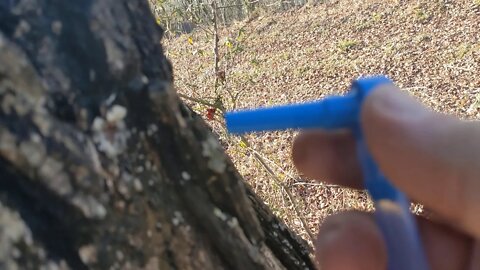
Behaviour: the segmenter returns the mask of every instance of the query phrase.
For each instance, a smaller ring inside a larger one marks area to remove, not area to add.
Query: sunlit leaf
[[[233,43],[229,40],[231,39],[227,39],[224,44],[228,49],[232,49],[233,47]]]
[[[240,141],[239,144],[239,146],[243,148],[247,148],[247,146],[245,142],[244,141]]]

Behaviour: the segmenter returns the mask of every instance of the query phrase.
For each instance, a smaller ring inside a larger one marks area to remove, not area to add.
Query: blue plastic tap
[[[228,131],[235,134],[290,129],[324,129],[328,130],[345,129],[350,129],[354,135],[356,143],[357,156],[361,165],[365,186],[375,204],[375,217],[387,247],[388,265],[388,270],[425,270],[429,268],[415,220],[409,209],[410,203],[404,194],[392,185],[379,169],[375,161],[369,152],[364,140],[360,119],[360,113],[363,102],[369,94],[383,84],[394,84],[385,76],[362,77],[354,81],[348,94],[344,96],[333,96],[314,102],[231,112],[225,114],[225,118]]]

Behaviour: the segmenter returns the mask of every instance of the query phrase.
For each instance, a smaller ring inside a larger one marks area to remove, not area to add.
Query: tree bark
[[[172,68],[163,53],[160,43],[162,32],[152,16],[146,0],[0,0],[0,269],[313,269],[305,244],[288,230],[244,183],[215,137],[202,120],[179,100],[173,86]]]

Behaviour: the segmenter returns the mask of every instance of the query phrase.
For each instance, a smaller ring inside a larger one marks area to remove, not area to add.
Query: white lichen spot
[[[233,217],[227,221],[227,224],[230,225],[228,226],[232,228],[238,226],[239,222],[238,224],[238,219],[235,217]]]
[[[21,256],[22,255],[20,250],[18,248],[14,247],[13,249],[12,247],[11,253],[12,257],[16,259],[19,259]]]
[[[27,33],[31,30],[31,26],[30,25],[27,21],[23,20],[21,20],[18,24],[15,30],[14,35],[15,38],[19,38],[23,36],[23,35]]]
[[[148,84],[149,80],[147,76],[143,75],[142,74],[141,79],[142,83],[144,84]]]
[[[189,181],[191,178],[190,174],[188,172],[184,171],[181,173],[182,178],[186,181]]]
[[[86,196],[78,194],[72,199],[72,203],[81,210],[85,217],[89,218],[93,218],[102,219],[106,216],[107,212],[104,206],[95,199],[94,197],[90,196]]]
[[[68,175],[63,171],[64,164],[50,157],[48,157],[43,160],[41,165],[38,171],[38,175],[43,179],[47,179],[46,183],[50,189],[54,191],[60,195],[66,195],[71,194],[73,189],[70,183]]]
[[[132,175],[126,172],[122,172],[121,177],[121,179],[126,183],[128,183],[133,182],[131,181],[135,178]]]
[[[141,166],[137,166],[135,170],[137,173],[142,173],[144,170],[145,169]]]
[[[151,238],[153,234],[151,230],[147,230],[147,237]]]
[[[122,251],[120,250],[118,250],[114,253],[116,254],[116,258],[120,261],[122,261],[124,259],[124,255]]]
[[[95,170],[95,171],[101,175],[105,175],[105,174],[104,170],[100,161],[100,158],[93,144],[89,139],[86,143],[86,152],[88,156],[89,156]]]
[[[213,171],[220,174],[224,172],[226,168],[226,162],[220,145],[217,140],[213,137],[209,136],[206,140],[202,142],[202,155],[207,158],[208,158],[207,167]]]
[[[37,133],[32,133],[30,137],[33,142],[36,143],[40,143],[41,141],[41,136]]]
[[[21,218],[18,212],[14,211],[7,207],[5,207],[0,201],[0,262],[4,263],[11,260],[11,257],[18,257],[18,248],[15,252],[16,247],[14,246],[22,242],[28,246],[33,244],[32,233]],[[4,264],[2,266],[8,269]]]
[[[48,135],[50,132],[52,128],[52,123],[46,119],[40,114],[34,114],[32,117],[33,122],[36,124],[41,134],[46,135]]]
[[[145,163],[145,166],[146,170],[150,170],[152,168],[152,164],[148,159]]]
[[[125,124],[123,120],[127,113],[125,108],[118,105],[114,105],[107,113],[106,120],[100,117],[96,117],[93,122],[91,128],[94,133],[93,135],[93,139],[99,151],[104,152],[108,156],[112,158],[120,154],[126,149],[127,145],[127,140],[129,136],[129,133],[126,128]]]
[[[44,145],[40,143],[37,143],[32,140],[33,141],[26,141],[21,143],[20,146],[20,152],[24,158],[25,158],[29,165],[36,168],[37,167],[42,163],[46,154],[46,150]]]
[[[172,223],[175,227],[176,226],[184,222],[184,219],[182,213],[178,211],[175,211],[174,213],[174,217],[172,219]]]
[[[92,125],[92,130],[95,131],[100,132],[101,130],[102,132],[105,127],[105,121],[100,117],[96,117],[93,122]]]
[[[150,136],[154,135],[158,130],[158,126],[155,124],[150,124],[147,129],[147,135]]]
[[[138,192],[142,192],[143,190],[143,186],[141,182],[137,177],[133,182],[134,189]]]
[[[114,102],[116,98],[116,94],[114,93],[112,94],[106,99],[104,103],[105,103],[105,105],[109,106]]]
[[[107,56],[107,60],[110,66],[114,72],[122,72],[125,66],[125,65],[121,59],[124,59],[125,57],[123,49],[119,47],[119,46],[113,39],[107,38],[109,39],[104,39],[104,43],[105,49]]]
[[[38,270],[65,270],[70,269],[68,265],[64,259],[59,260],[55,260],[47,259],[46,262],[39,267]]]
[[[130,197],[130,193],[127,186],[123,183],[120,182],[118,185],[118,190],[120,194],[127,198],[129,198]]]
[[[125,63],[120,59],[116,59],[113,64],[114,64],[114,68],[119,71],[122,71],[124,69],[125,65]]]
[[[8,131],[4,128],[0,126],[0,152],[3,157],[7,159],[11,162],[17,162],[19,155],[17,148],[16,138]]]
[[[219,209],[220,208],[215,207],[213,212],[215,216],[222,220],[222,221],[226,221],[227,219],[227,215]]]
[[[94,81],[96,78],[96,72],[92,69],[90,69],[89,72],[89,77],[90,81]]]
[[[110,123],[117,123],[125,118],[127,114],[127,111],[125,107],[119,105],[115,105],[107,111],[106,116],[106,120]]]
[[[56,34],[56,35],[60,35],[62,30],[63,25],[62,24],[60,21],[56,20],[57,21],[52,22],[51,26],[52,32]]]
[[[83,263],[87,264],[94,263],[97,261],[97,251],[95,246],[91,244],[90,244],[88,245],[87,245],[80,247],[78,252],[79,254],[79,256]]]

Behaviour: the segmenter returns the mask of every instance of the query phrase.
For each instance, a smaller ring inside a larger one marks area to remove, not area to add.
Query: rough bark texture
[[[171,66],[163,54],[160,42],[162,32],[152,17],[146,0],[0,0],[0,269],[310,269],[312,265],[305,247],[265,206],[244,184],[216,139],[201,119],[181,103],[174,90]]]

